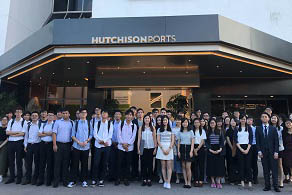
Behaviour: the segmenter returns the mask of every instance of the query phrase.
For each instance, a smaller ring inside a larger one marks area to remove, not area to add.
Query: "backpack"
[[[122,121],[121,126],[121,132],[122,130],[124,125],[124,121]],[[134,127],[135,123],[132,123],[132,134],[134,130]]]
[[[97,130],[97,135],[98,133],[100,128],[101,122],[102,121],[98,121]],[[108,121],[108,131],[109,133],[111,122],[111,121]]]
[[[29,133],[30,128],[32,124],[32,122],[28,122],[28,127],[27,132]],[[42,123],[39,121],[38,122],[38,128],[40,129]]]
[[[76,123],[75,128],[75,138],[76,136],[76,132],[77,134],[79,120],[76,120],[75,125]],[[88,139],[90,135],[90,124],[88,120],[86,120],[88,125]]]
[[[11,129],[15,121],[15,119],[16,118],[12,119],[11,126],[10,124],[10,129]],[[22,128],[24,125],[25,120],[23,119],[21,123]]]

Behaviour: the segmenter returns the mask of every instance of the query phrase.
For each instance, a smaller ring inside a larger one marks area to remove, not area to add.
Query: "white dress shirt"
[[[23,130],[25,131],[24,143],[24,147],[27,147],[28,142],[29,143],[31,144],[40,143],[41,140],[39,136],[38,135],[38,134],[40,130],[39,125],[39,121],[35,123],[30,123],[24,124]],[[28,130],[29,124],[30,125],[29,132]]]
[[[103,144],[99,144],[99,141],[103,141],[103,142],[108,144],[108,146],[111,146],[112,142],[113,130],[113,126],[112,122],[110,125],[110,129],[108,129],[108,123],[111,122],[107,120],[104,122],[100,121],[100,127],[98,131],[98,122],[95,123],[94,128],[93,134],[95,139],[95,146],[96,148],[100,148],[105,147]]]
[[[18,122],[15,118],[14,121],[14,122],[12,126],[11,125],[11,124],[13,120],[11,119],[8,123],[6,131],[18,132],[22,132],[25,133],[25,131],[22,126],[22,121],[25,119],[21,118]],[[14,137],[16,136],[9,136],[8,141],[16,141],[23,140],[24,138],[24,136],[20,136]],[[23,127],[26,124],[25,121]]]

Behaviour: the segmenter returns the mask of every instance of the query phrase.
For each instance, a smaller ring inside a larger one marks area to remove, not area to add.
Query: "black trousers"
[[[243,154],[237,147],[237,152],[239,165],[239,171],[240,181],[243,181],[248,180],[246,181],[252,182],[251,169],[251,150],[249,150],[248,154]],[[248,145],[246,144],[242,144],[239,146],[245,150],[247,149]]]
[[[239,181],[239,176],[238,155],[232,157],[232,151],[228,144],[226,147],[226,157],[227,167],[228,179],[231,183]]]
[[[71,149],[71,143],[63,143],[57,142],[57,148],[58,146],[57,152],[54,153],[54,183],[57,184],[58,184],[60,180],[61,168],[62,170],[62,178],[63,184],[67,185],[68,182],[69,172],[70,155]]]
[[[130,179],[130,169],[132,162],[133,155],[133,151],[126,152],[126,151],[119,150],[118,153],[118,179],[122,179],[122,178],[126,179]]]
[[[26,149],[27,150],[25,159],[26,163],[25,162],[26,168],[26,179],[27,181],[31,181],[31,179],[36,182],[38,179],[39,175],[40,155],[40,143],[30,144],[29,142]],[[34,162],[34,170],[33,179],[32,176],[32,166]]]
[[[263,168],[265,184],[265,187],[269,188],[271,187],[270,180],[270,172],[272,172],[272,175],[273,185],[275,188],[278,187],[278,160],[275,160],[274,158],[274,154],[272,154],[267,150],[263,152],[263,158],[261,159]]]
[[[141,157],[141,168],[142,178],[145,180],[150,180],[152,179],[153,171],[153,156],[154,148],[150,149],[144,149],[143,154]]]
[[[21,180],[23,176],[23,172],[22,168],[23,164],[22,157],[23,159],[23,152],[24,148],[23,144],[23,140],[18,140],[20,141],[9,141],[8,144],[8,155],[9,165],[10,179],[14,179],[15,177],[15,160],[16,158],[17,174],[17,179],[20,180]]]
[[[117,147],[117,146],[112,145],[111,148],[109,162],[109,174],[111,179],[117,179],[118,163],[117,164],[118,158],[118,151],[119,151]]]
[[[94,164],[95,147],[95,139],[93,138],[92,137],[90,145],[91,155],[90,170],[90,178],[93,178]]]
[[[205,162],[205,153],[204,146],[203,148],[202,146],[198,152],[198,156],[194,156],[192,164],[192,173],[194,176],[194,180],[197,181],[204,181]],[[200,145],[196,144],[195,143],[194,148],[196,148]]]
[[[137,150],[137,137],[136,140],[134,144],[134,148],[132,156],[132,161],[131,165],[132,163],[131,169],[132,167],[132,177],[134,178],[139,177],[139,169],[138,171],[139,165],[139,156]]]
[[[93,179],[93,180],[97,181],[98,179],[100,180],[104,180],[106,172],[111,148],[108,146],[109,147],[95,148],[94,161]]]
[[[79,166],[79,162],[81,162],[81,173],[80,178],[82,182],[87,180],[88,168],[88,164],[89,150],[80,150],[73,148],[72,155],[72,166],[71,173],[72,181],[77,182],[78,180]]]
[[[46,181],[47,183],[51,183],[53,178],[53,165],[54,159],[53,146],[52,142],[46,142],[42,141],[40,144],[40,167],[39,178],[39,182],[43,183],[44,181],[45,171],[46,173]]]
[[[250,150],[251,154],[251,161],[252,177],[253,181],[256,181],[258,178],[258,153],[256,145],[252,145]]]

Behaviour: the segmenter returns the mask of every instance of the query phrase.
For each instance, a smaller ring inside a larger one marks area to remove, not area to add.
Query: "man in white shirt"
[[[17,170],[17,177],[16,184],[20,184],[23,174],[22,168],[23,164],[22,160],[23,154],[23,147],[24,135],[25,133],[23,128],[24,122],[23,118],[21,117],[23,112],[22,108],[18,107],[20,108],[16,108],[15,115],[15,119],[10,120],[9,122],[6,130],[6,134],[9,136],[8,141],[8,149],[9,167],[10,177],[6,182],[5,184],[9,184],[14,182],[15,176],[15,160],[16,160]],[[16,155],[16,159],[15,158]]]
[[[39,174],[40,154],[40,144],[41,140],[39,136],[38,137],[39,130],[40,132],[41,123],[39,120],[39,113],[35,111],[31,113],[31,116],[32,122],[27,122],[29,123],[25,124],[23,128],[25,132],[24,145],[24,150],[26,153],[25,161],[26,169],[26,179],[22,185],[26,185],[30,183],[33,185],[35,185],[38,179]],[[34,170],[34,174],[32,179],[32,166],[33,162],[35,167]]]
[[[95,139],[95,149],[94,160],[93,177],[92,184],[90,185],[95,186],[97,183],[98,178],[99,180],[99,186],[103,188],[104,184],[105,173],[109,157],[112,141],[113,130],[113,126],[111,122],[108,119],[108,111],[104,110],[101,113],[102,117],[101,121],[98,121],[94,126],[93,135]],[[100,168],[101,165],[101,170]]]
[[[39,180],[37,184],[37,186],[39,186],[43,185],[44,181],[45,170],[47,172],[46,177],[46,186],[50,186],[53,178],[53,154],[54,156],[53,150],[52,135],[52,131],[54,123],[54,117],[55,115],[53,111],[48,111],[48,118],[47,122],[42,125],[40,130],[39,133],[40,138],[41,136],[40,151],[40,169]]]
[[[124,184],[127,186],[129,185],[130,169],[130,167],[132,163],[132,156],[134,148],[134,142],[136,137],[137,131],[137,125],[132,122],[134,115],[133,111],[132,110],[128,110],[125,112],[126,120],[122,122],[121,127],[118,132],[118,150],[119,148],[118,157],[118,178],[115,183],[115,185],[119,185],[120,184],[120,180],[123,176],[124,180]],[[122,165],[125,161],[125,166],[122,170]]]

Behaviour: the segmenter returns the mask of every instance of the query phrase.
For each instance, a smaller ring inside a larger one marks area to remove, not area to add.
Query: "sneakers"
[[[95,187],[97,185],[96,181],[92,180],[91,185],[91,187]]]
[[[214,183],[212,183],[211,186],[211,188],[216,188],[216,184]]]
[[[83,181],[82,183],[82,187],[86,188],[87,186],[88,188],[88,185],[86,181]]]
[[[180,182],[180,180],[178,179],[176,179],[176,184],[179,184]]]
[[[100,181],[99,182],[99,187],[104,187],[104,181],[102,180]]]
[[[163,187],[166,188],[166,182],[164,182]]]
[[[222,184],[218,183],[217,186],[218,189],[222,189]]]
[[[161,178],[160,177],[159,184],[163,184],[163,179]]]
[[[1,174],[0,177],[0,184],[3,180],[3,178]]]
[[[69,188],[73,188],[72,187],[76,186],[76,183],[74,182],[68,182],[70,183],[66,186]]]
[[[124,185],[127,186],[131,185],[130,184],[128,180],[126,178],[124,181]]]
[[[170,183],[166,183],[165,189],[166,188],[167,189],[171,189],[171,187]]]

